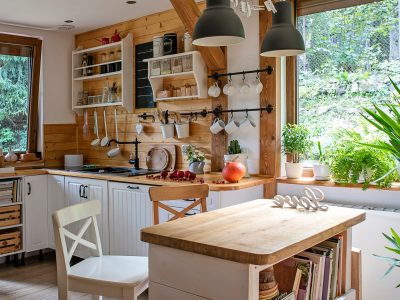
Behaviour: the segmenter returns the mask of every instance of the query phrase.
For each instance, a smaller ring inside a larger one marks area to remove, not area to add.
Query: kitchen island
[[[241,204],[155,226],[144,228],[141,234],[142,241],[149,243],[150,300],[162,299],[167,300],[197,300],[201,299],[230,300],[258,299],[259,272],[283,260],[341,233],[345,236],[345,264],[344,295],[341,299],[355,299],[355,291],[350,289],[351,265],[351,227],[365,220],[365,213],[360,210],[332,207],[327,211],[310,212],[286,208],[278,208],[270,201],[262,199]]]

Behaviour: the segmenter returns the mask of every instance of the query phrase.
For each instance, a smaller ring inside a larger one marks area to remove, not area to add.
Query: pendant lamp
[[[261,48],[260,56],[270,57],[295,56],[305,52],[305,46],[304,41],[299,31],[295,27],[292,22],[292,7],[290,3],[285,1],[274,3],[277,12],[272,17],[272,27],[267,32],[264,38]]]
[[[199,46],[205,46],[209,47],[220,46],[226,46],[239,43],[245,39],[245,34],[243,25],[239,17],[230,6],[230,0],[206,0],[206,8],[196,23],[193,35],[193,44]]]

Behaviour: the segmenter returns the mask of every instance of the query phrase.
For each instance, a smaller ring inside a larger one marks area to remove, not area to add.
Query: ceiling
[[[65,20],[74,20],[72,24],[76,27],[70,31],[74,33],[80,33],[101,27],[167,10],[173,8],[169,0],[135,0],[138,2],[132,5],[126,4],[126,0],[33,0],[0,0],[1,5],[0,16],[0,24],[9,23],[26,27],[32,27],[41,28],[49,30],[57,30],[57,25],[66,25]]]

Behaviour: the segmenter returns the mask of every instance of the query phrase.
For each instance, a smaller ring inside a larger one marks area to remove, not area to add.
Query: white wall
[[[239,13],[245,28],[246,38],[242,43],[228,47],[228,72],[236,72],[246,70],[251,70],[259,68],[259,17],[257,11],[249,19]],[[240,132],[240,130],[228,136],[228,140],[237,139],[243,148],[245,148],[249,157],[248,161],[249,173],[259,173],[259,157],[260,123],[259,112],[250,112],[249,115],[256,124],[256,128],[248,132]],[[228,109],[256,108],[260,106],[260,96],[253,91],[246,95],[241,95],[238,90],[236,94],[228,98]],[[238,88],[242,82],[242,75],[232,77],[233,81]],[[234,116],[236,120],[240,121],[245,117],[246,113],[236,113]],[[250,74],[245,76],[248,83],[256,79],[256,74]]]

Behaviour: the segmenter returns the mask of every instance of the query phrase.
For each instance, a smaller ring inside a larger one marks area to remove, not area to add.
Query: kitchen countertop
[[[26,169],[24,170],[16,170],[15,173],[0,174],[0,177],[21,176],[43,175],[47,174],[68,176],[92,179],[96,179],[128,183],[161,186],[173,186],[187,184],[184,182],[178,182],[159,180],[149,179],[144,176],[140,176],[128,177],[109,174],[98,174],[52,169]],[[198,178],[203,178],[205,183],[209,185],[211,191],[227,191],[238,190],[247,188],[266,184],[275,181],[275,179],[270,177],[252,176],[249,178],[243,178],[239,183],[221,184],[216,184],[212,181],[222,180],[222,176],[221,173],[212,173],[210,174],[198,175]]]
[[[142,241],[163,246],[186,251],[241,263],[259,265],[275,264],[281,260],[294,255],[348,229],[353,226],[365,220],[365,211],[339,207],[330,207],[328,211],[313,212],[288,208],[281,208],[275,207],[272,201],[261,199],[197,215],[190,218],[184,218],[158,225],[142,229],[141,234]]]

